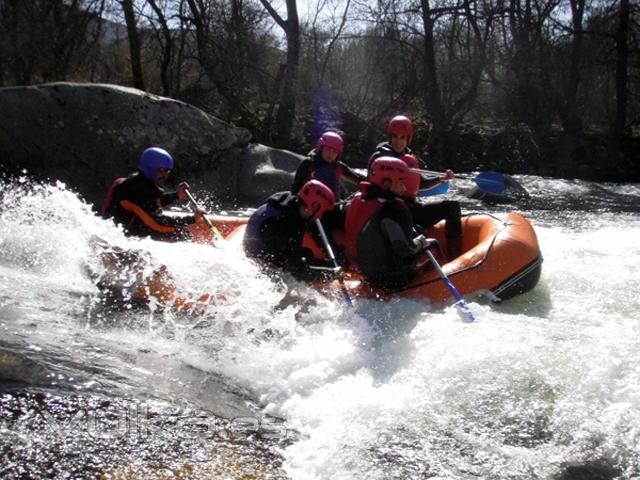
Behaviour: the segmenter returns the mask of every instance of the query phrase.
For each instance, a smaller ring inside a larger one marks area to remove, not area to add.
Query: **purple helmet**
[[[147,178],[153,180],[160,169],[173,169],[174,163],[170,154],[165,149],[155,147],[145,149],[139,160],[138,168],[144,173]]]

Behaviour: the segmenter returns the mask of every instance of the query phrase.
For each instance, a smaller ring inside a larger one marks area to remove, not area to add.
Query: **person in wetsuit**
[[[340,198],[340,181],[345,180],[355,185],[367,178],[356,172],[340,160],[344,147],[344,142],[341,136],[335,132],[327,131],[321,135],[316,144],[315,148],[309,152],[308,156],[301,162],[296,171],[291,189],[292,194],[298,192],[304,183],[312,179],[320,181],[331,189],[337,202]]]
[[[335,242],[336,238],[341,240],[344,230],[345,209],[346,205],[340,201],[341,197],[341,180],[357,186],[360,181],[366,180],[365,176],[358,173],[340,160],[344,147],[343,138],[337,133],[328,130],[322,134],[318,140],[315,147],[300,164],[296,171],[291,189],[292,193],[298,192],[303,184],[312,179],[318,180],[331,189],[336,200],[335,207],[324,215],[323,222],[329,234],[329,239],[335,252],[341,257],[341,241]]]
[[[356,267],[371,286],[389,291],[393,291],[404,288],[411,280],[426,264],[426,257],[422,254],[429,245],[428,240],[422,235],[413,238],[413,221],[411,212],[401,197],[410,171],[404,161],[393,157],[381,157],[372,162],[370,173],[370,181],[360,183],[361,190],[350,203],[347,209],[345,227],[345,249],[352,267]]]
[[[411,172],[408,181],[408,188],[412,184],[416,186],[407,189],[404,195],[405,202],[411,211],[415,223],[425,228],[445,220],[445,232],[449,260],[455,258],[461,253],[461,237],[462,233],[461,220],[461,211],[459,202],[450,200],[422,202],[417,201],[416,196],[417,190],[431,187],[440,182],[452,180],[455,176],[451,170],[446,170],[444,176],[436,178],[424,178],[419,173]],[[408,163],[410,168],[427,168],[413,156],[410,145],[413,135],[413,125],[410,119],[403,115],[397,115],[389,121],[387,127],[388,141],[379,144],[369,160],[369,174],[370,176],[372,161],[383,156],[399,158]]]
[[[313,253],[302,245],[305,233],[312,228],[315,219],[320,218],[334,207],[335,197],[331,189],[318,180],[308,180],[296,194],[289,192],[281,192],[273,195],[251,215],[247,224],[243,241],[243,246],[248,257],[257,259],[266,265],[284,270],[301,280],[307,280],[322,276],[319,271],[311,269],[310,266],[319,264],[313,258]],[[327,266],[329,262],[321,261],[320,266]]]
[[[151,147],[144,150],[140,157],[138,165],[138,171],[125,178],[117,178],[110,187],[102,204],[101,213],[104,218],[111,218],[118,224],[122,225],[126,235],[145,237],[150,235],[153,239],[171,241],[186,240],[190,238],[189,226],[200,220],[203,212],[197,210],[195,216],[189,216],[180,218],[168,216],[163,213],[163,208],[183,197],[190,186],[185,182],[181,182],[175,192],[166,192],[163,187],[174,165],[173,157],[165,150],[157,147]]]

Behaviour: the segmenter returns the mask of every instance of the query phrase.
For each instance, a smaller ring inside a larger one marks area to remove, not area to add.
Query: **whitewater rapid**
[[[268,450],[252,467],[259,477],[305,479],[474,478],[568,478],[586,472],[603,474],[602,478],[638,478],[640,466],[640,322],[640,277],[636,271],[640,260],[640,186],[601,184],[521,177],[534,201],[517,209],[533,222],[544,258],[541,281],[534,290],[497,306],[476,298],[469,303],[478,322],[463,323],[454,307],[439,307],[401,298],[387,303],[358,299],[355,310],[302,284],[292,284],[302,301],[282,305],[286,282],[269,277],[254,264],[227,249],[185,243],[171,244],[126,238],[116,226],[98,218],[87,204],[63,184],[40,186],[27,182],[2,182],[0,211],[0,325],[3,351],[19,359],[12,370],[5,361],[3,380],[4,401],[17,391],[49,391],[62,398],[71,394],[186,407],[225,419],[243,433],[242,443],[252,452]],[[197,317],[152,308],[112,311],[103,307],[91,270],[101,269],[92,240],[96,236],[121,248],[143,251],[152,266],[166,265],[181,293],[225,293]],[[2,433],[19,453],[25,451],[21,442],[38,443],[39,431],[1,416]],[[198,452],[214,450],[212,438],[190,429],[187,436],[201,439]],[[151,460],[132,451],[122,451],[125,462],[147,465]],[[462,210],[508,210],[515,207],[466,203]],[[19,454],[4,463],[10,479],[22,459]],[[196,462],[195,446],[183,454],[184,461]],[[151,435],[150,443],[165,441],[166,431]],[[224,446],[233,451],[238,439]]]

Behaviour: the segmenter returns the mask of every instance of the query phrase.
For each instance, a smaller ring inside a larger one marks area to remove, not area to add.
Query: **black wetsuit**
[[[461,211],[459,202],[450,200],[434,201],[430,201],[427,203],[422,203],[413,198],[404,198],[412,214],[414,222],[426,228],[436,224],[441,220],[445,220],[445,235],[448,240],[458,239],[461,235],[462,231],[461,222]],[[407,147],[403,152],[398,153],[394,151],[389,142],[385,142],[378,145],[375,152],[371,155],[368,166],[370,171],[371,165],[375,159],[384,156],[389,156],[397,158],[401,158],[407,154],[411,154],[411,150]],[[438,179],[426,179],[421,176],[420,183],[420,188],[428,188],[438,183]]]
[[[297,194],[301,187],[308,181],[312,179],[316,179],[326,185],[333,191],[336,201],[340,200],[340,181],[342,178],[356,185],[366,179],[356,172],[343,162],[337,161],[332,163],[323,161],[318,151],[312,150],[307,157],[301,162],[296,171],[291,189],[292,193]]]
[[[189,234],[186,226],[196,220],[191,216],[178,218],[168,216],[163,213],[162,209],[179,198],[176,192],[167,193],[146,176],[139,170],[120,183],[113,186],[111,200],[104,217],[111,218],[117,223],[122,225],[126,234],[134,236],[150,236],[155,239],[172,241],[189,239]]]
[[[309,153],[308,157],[301,162],[296,171],[293,183],[291,189],[292,194],[296,194],[306,182],[312,179],[316,179],[330,188],[334,194],[336,201],[335,207],[323,216],[323,223],[327,231],[329,240],[336,255],[341,259],[342,254],[341,249],[339,244],[333,241],[337,231],[344,232],[345,210],[345,204],[340,201],[341,196],[340,181],[343,178],[357,186],[360,181],[366,180],[364,176],[356,172],[343,162],[339,161],[332,163],[323,161],[318,152],[314,149]]]
[[[300,216],[300,201],[299,197],[288,192],[281,192],[273,195],[251,215],[246,228],[243,243],[245,251],[248,257],[257,258],[269,265],[289,272],[297,278],[305,280],[323,276],[320,272],[308,269],[310,265],[326,265],[326,262],[319,262],[313,259],[313,253],[301,245],[309,223]]]

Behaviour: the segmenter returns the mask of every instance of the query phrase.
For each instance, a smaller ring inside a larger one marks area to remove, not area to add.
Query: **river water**
[[[405,299],[385,303],[359,299],[353,311],[337,299],[325,298],[303,284],[292,284],[299,301],[281,302],[287,286],[226,249],[186,243],[170,244],[125,238],[115,226],[96,217],[89,206],[63,184],[38,186],[24,179],[0,182],[0,478],[107,478],[494,479],[640,478],[640,243],[640,185],[606,184],[516,176],[532,196],[519,204],[486,205],[457,195],[465,212],[515,210],[529,218],[536,230],[544,258],[541,280],[533,291],[496,306],[479,299],[468,302],[478,321],[464,324],[454,309]],[[164,264],[184,296],[210,292],[222,294],[196,314],[164,310],[156,306],[112,309],[100,294],[92,274],[101,270],[93,239],[97,236],[125,250],[136,249],[146,260],[147,271]]]

